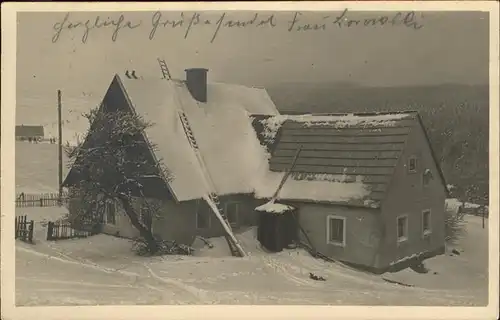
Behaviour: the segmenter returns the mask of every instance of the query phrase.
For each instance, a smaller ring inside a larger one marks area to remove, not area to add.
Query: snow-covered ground
[[[36,194],[43,193],[54,193],[58,191],[58,147],[56,144],[40,143],[36,144],[16,141],[15,148],[16,148],[15,157],[16,166],[15,171],[16,193]],[[68,171],[67,164],[69,160],[63,152],[63,177],[65,177]]]
[[[432,270],[427,274],[419,274],[407,269],[396,274],[373,275],[353,270],[338,264],[329,263],[312,258],[308,253],[299,249],[287,250],[277,254],[264,253],[259,247],[253,228],[237,236],[249,256],[244,258],[230,257],[224,238],[210,239],[215,248],[209,249],[201,240],[194,243],[197,250],[193,256],[170,256],[150,258],[137,257],[132,253],[130,241],[104,235],[99,235],[87,238],[52,242],[45,241],[44,223],[36,223],[34,245],[16,242],[16,305],[61,305],[216,304],[291,304],[370,305],[444,305],[481,306],[487,303],[487,267],[488,242],[487,227],[482,229],[480,218],[466,216],[468,232],[460,244],[461,254],[457,256],[448,254],[428,260],[426,266]],[[63,208],[18,208],[17,214],[26,214],[37,222],[46,219],[54,220],[65,213]],[[327,278],[324,282],[309,279],[309,272]],[[402,282],[414,287],[409,287],[387,282],[383,278]]]

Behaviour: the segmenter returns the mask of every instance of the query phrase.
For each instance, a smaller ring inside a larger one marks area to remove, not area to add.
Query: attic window
[[[417,171],[417,158],[414,156],[412,156],[408,158],[408,172],[411,173],[416,173]]]

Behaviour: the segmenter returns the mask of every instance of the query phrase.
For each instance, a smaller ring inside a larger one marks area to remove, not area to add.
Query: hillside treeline
[[[414,110],[419,111],[431,141],[432,146],[440,162],[447,184],[455,186],[451,191],[452,196],[464,200],[487,204],[488,199],[489,161],[489,102],[488,86],[445,85],[430,87],[398,87],[384,88],[366,87],[344,84],[281,84],[266,88],[274,101],[282,113],[291,112],[320,113],[331,112],[365,112]]]

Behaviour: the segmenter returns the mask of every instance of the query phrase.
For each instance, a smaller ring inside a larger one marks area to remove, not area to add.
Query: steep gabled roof
[[[248,115],[255,113],[271,115],[277,115],[278,111],[265,90],[229,84],[209,83],[207,88],[208,98],[207,103],[200,103],[193,99],[184,82],[179,80],[145,79],[118,79],[132,108],[147,121],[154,124],[145,130],[146,138],[156,146],[154,153],[157,158],[169,171],[171,178],[168,183],[175,198],[179,201],[198,199],[210,191],[205,181],[203,173],[186,136],[177,111],[183,110],[187,116],[210,176],[219,195],[253,192],[251,180],[258,164],[248,156],[248,152],[260,147]]]
[[[281,195],[282,199],[296,200],[323,201],[349,205],[369,207],[378,207],[384,198],[409,134],[413,126],[422,124],[417,112],[402,112],[400,113],[370,113],[348,114],[306,115],[254,116],[253,124],[261,142],[270,154],[269,169],[274,172],[282,172],[289,169],[298,148],[302,148],[289,182],[285,183]]]
[[[191,95],[184,82],[179,80],[145,79],[123,79],[116,75],[108,93],[117,87],[123,98],[117,98],[117,94],[111,94],[107,103],[125,105],[154,125],[146,129],[145,138],[153,146],[153,156],[168,170],[170,177],[165,179],[171,193],[178,202],[201,198],[209,192],[215,191],[218,195],[252,193],[258,198],[271,198],[292,161],[298,147],[303,146],[293,173],[280,192],[279,199],[335,203],[339,204],[377,208],[384,197],[407,138],[413,125],[422,125],[418,114],[413,112],[378,114],[280,115],[266,90],[233,85],[212,83],[207,86],[208,103],[197,102]],[[187,138],[178,114],[181,110],[186,114],[195,137],[207,171],[203,170]],[[211,179],[216,190],[209,189],[205,172]]]

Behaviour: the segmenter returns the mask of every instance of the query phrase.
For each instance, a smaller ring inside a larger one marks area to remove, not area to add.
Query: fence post
[[[485,212],[486,212],[485,208],[483,208],[482,213],[482,227],[484,230],[485,226]]]
[[[27,216],[26,214],[23,218],[23,224],[22,228],[23,232],[22,236],[22,240],[25,241],[27,240]]]
[[[30,243],[33,243],[34,229],[34,220],[31,220],[30,222],[28,234],[28,239]]]
[[[18,218],[16,215],[15,220],[15,239],[17,239],[18,235]]]
[[[49,221],[47,227],[47,240],[50,241],[52,240],[53,226],[53,222]]]
[[[20,237],[22,241],[25,241],[25,233],[24,231],[26,227],[25,222],[25,218],[24,215],[21,219],[20,232]]]

